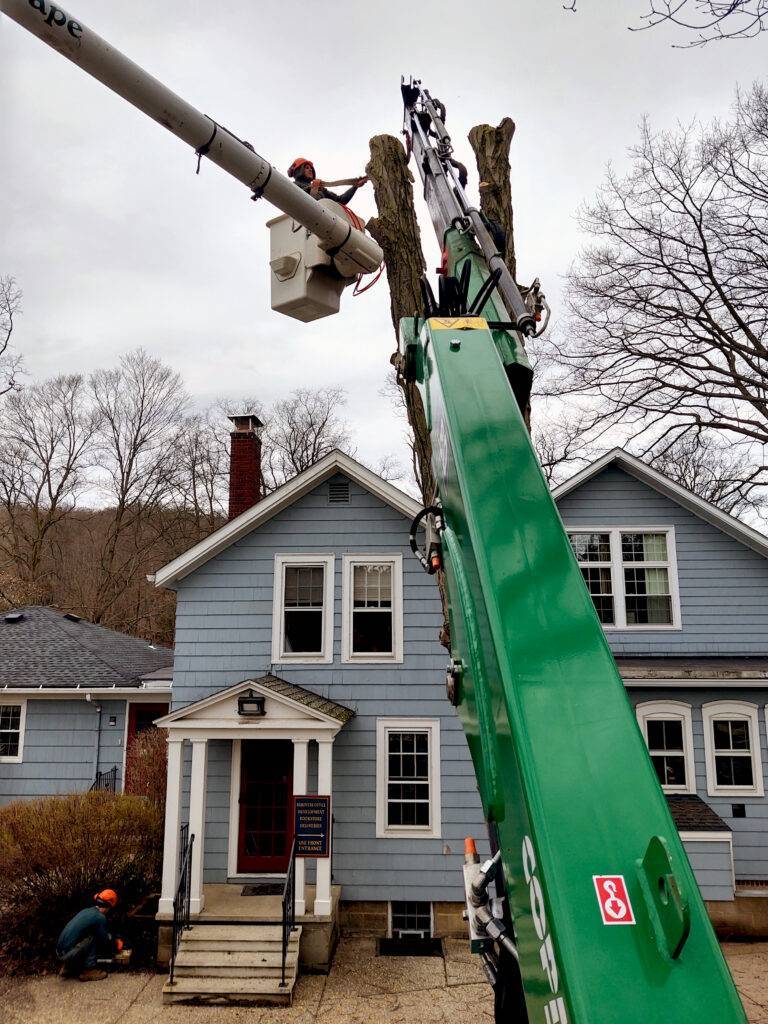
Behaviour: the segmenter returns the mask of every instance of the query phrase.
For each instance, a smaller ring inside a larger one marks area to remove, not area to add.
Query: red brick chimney
[[[256,415],[244,414],[228,417],[235,427],[231,433],[228,519],[233,519],[254,505],[261,499],[262,493],[261,460],[261,431],[264,425]]]

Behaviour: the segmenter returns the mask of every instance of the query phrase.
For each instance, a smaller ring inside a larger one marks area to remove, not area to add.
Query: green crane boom
[[[464,724],[496,859],[481,867],[470,854],[465,870],[472,946],[482,952],[497,990],[497,1020],[549,1024],[706,1024],[732,1024],[746,1019],[591,599],[534,452],[521,411],[530,379],[521,336],[534,330],[531,313],[509,275],[500,273],[492,231],[465,196],[444,123],[444,110],[417,81],[403,86],[407,124],[433,222],[447,257],[438,301],[425,284],[426,316],[400,323],[407,375],[418,383],[430,432],[437,489],[431,554],[439,552],[445,571],[451,638],[449,693]],[[505,902],[487,898],[487,883],[499,867]]]

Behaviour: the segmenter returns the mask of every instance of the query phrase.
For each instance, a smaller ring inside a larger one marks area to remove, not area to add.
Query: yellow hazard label
[[[470,330],[487,329],[487,321],[482,317],[469,317],[441,318],[433,317],[428,319],[429,328],[437,330]]]

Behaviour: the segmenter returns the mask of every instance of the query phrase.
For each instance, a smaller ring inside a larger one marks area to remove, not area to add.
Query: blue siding
[[[437,640],[443,617],[434,580],[424,574],[408,548],[408,519],[350,480],[350,505],[329,505],[327,482],[208,562],[178,585],[173,696],[174,710],[237,682],[268,671],[353,708],[357,716],[342,729],[334,745],[334,881],[342,885],[345,899],[378,900],[396,897],[459,901],[463,895],[461,867],[464,835],[485,836],[485,825],[463,730],[445,698],[444,675],[447,654]],[[375,730],[377,717],[440,718],[441,728],[442,782],[442,838],[425,840],[375,839]],[[335,553],[334,663],[325,665],[282,665],[270,663],[274,554],[300,552]],[[403,554],[404,624],[404,660],[402,664],[347,665],[340,662],[341,628],[342,554],[363,552]],[[226,820],[228,816],[228,768],[223,750],[220,761],[210,761],[208,809],[212,841],[205,854],[206,879],[219,881],[226,877]]]
[[[33,699],[27,698],[23,759],[20,764],[0,763],[0,804],[19,799],[87,790],[94,780],[98,715],[94,704],[84,700],[63,698]],[[122,777],[123,744],[125,721],[125,700],[103,700],[99,749],[98,770],[107,770],[116,764]],[[108,725],[111,714],[117,718],[115,726]],[[7,702],[13,702],[14,698],[6,697]]]
[[[726,842],[694,841],[685,841],[684,846],[703,898],[712,901],[728,901],[734,898],[730,845]]]
[[[768,701],[768,689],[708,688],[670,688],[658,689],[633,687],[628,692],[633,706],[645,701],[660,700],[679,700],[691,706],[697,793],[725,822],[733,832],[733,856],[736,879],[768,880],[768,800],[764,797],[710,797],[707,792],[702,705],[714,701],[743,701],[759,706],[758,720],[760,748],[764,785],[768,760],[765,708]],[[746,818],[734,818],[732,812],[732,804],[745,804]]]
[[[674,526],[675,532],[679,586],[682,616],[682,630],[606,631],[609,643],[616,654],[655,656],[716,655],[751,656],[768,654],[768,564],[764,558],[615,466],[610,466],[558,502],[560,514],[566,526]]]

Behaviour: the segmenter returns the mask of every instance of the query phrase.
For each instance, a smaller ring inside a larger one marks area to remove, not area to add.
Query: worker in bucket
[[[315,168],[311,160],[303,157],[297,157],[292,163],[287,172],[289,177],[293,178],[296,185],[316,199],[330,199],[342,205],[346,205],[353,197],[359,188],[369,180],[366,176],[329,182],[334,185],[347,184],[351,185],[346,191],[339,195],[330,191],[325,187],[325,183],[317,179]]]
[[[76,977],[83,982],[101,980],[107,977],[107,972],[97,968],[97,958],[111,958],[123,948],[122,940],[113,938],[107,926],[107,916],[119,900],[113,889],[105,889],[94,896],[94,906],[83,909],[72,918],[63,929],[57,942],[56,955],[61,965],[59,973],[61,977]]]

